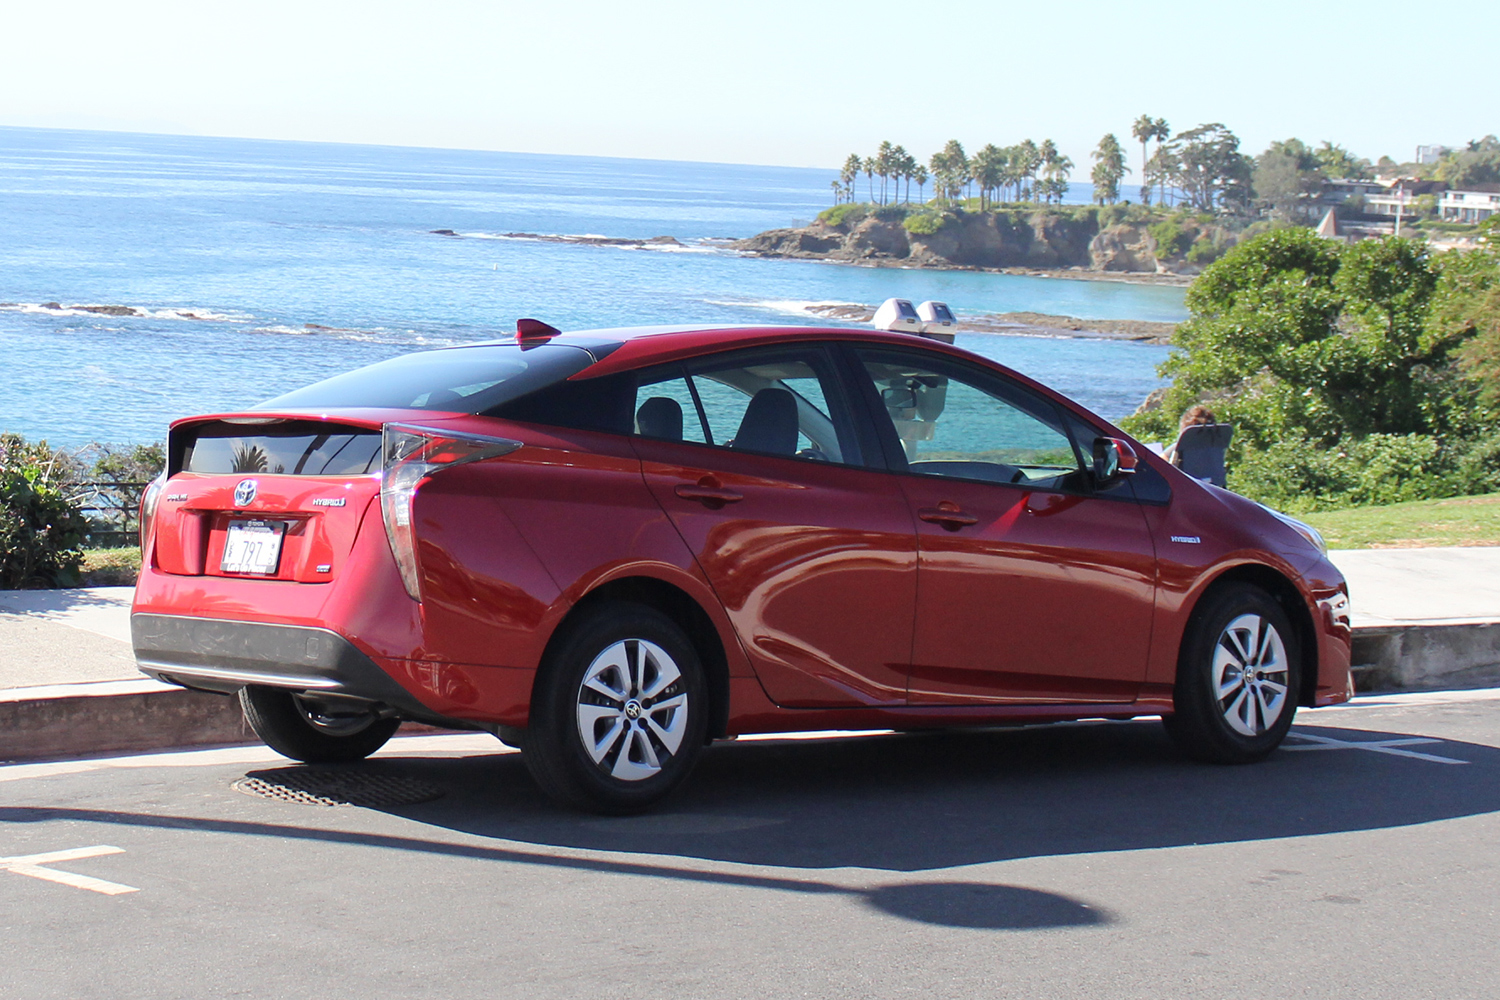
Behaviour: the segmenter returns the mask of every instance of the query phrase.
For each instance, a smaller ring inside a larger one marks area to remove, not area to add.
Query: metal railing
[[[99,481],[74,484],[74,500],[93,526],[90,532],[90,545],[98,547],[115,547],[135,544],[138,536],[140,499],[148,483]]]

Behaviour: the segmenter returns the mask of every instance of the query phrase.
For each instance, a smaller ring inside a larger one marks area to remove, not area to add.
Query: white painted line
[[[138,888],[81,875],[34,866],[18,865],[5,869],[11,872],[107,895],[117,895],[139,891]]]
[[[1327,713],[1374,708],[1389,708],[1419,705],[1445,705],[1500,700],[1500,688],[1480,688],[1474,689],[1396,692],[1362,695],[1358,695],[1349,702],[1310,709],[1299,709],[1298,716],[1302,717],[1310,713]]]
[[[1284,750],[1292,751],[1357,749],[1437,763],[1450,764],[1468,764],[1468,761],[1400,749],[1405,746],[1441,743],[1446,741],[1429,738],[1406,738],[1372,741],[1347,741],[1301,733],[1291,733],[1291,738],[1313,741],[1309,744],[1284,746]]]
[[[0,867],[8,867],[14,865],[46,865],[122,853],[123,849],[106,845],[9,858],[0,858]]]
[[[78,874],[54,870],[43,866],[50,864],[101,856],[124,853],[123,849],[106,845],[0,859],[0,870],[108,895],[117,895],[139,891],[138,888]]]

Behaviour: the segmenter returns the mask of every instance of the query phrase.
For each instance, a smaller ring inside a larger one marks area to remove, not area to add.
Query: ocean
[[[0,127],[0,363],[7,389],[0,397],[0,429],[71,448],[96,440],[123,444],[161,440],[168,422],[178,416],[240,408],[326,376],[409,351],[504,337],[523,315],[566,329],[666,323],[827,323],[805,311],[813,303],[875,304],[889,297],[945,300],[958,314],[1029,311],[1108,319],[1178,320],[1184,317],[1182,288],[992,274],[870,268],[745,258],[714,242],[808,221],[828,205],[832,170]],[[1057,388],[1111,419],[1129,413],[1153,387],[1166,347],[1127,342],[975,334],[959,342]],[[642,248],[551,242],[508,233],[678,240]],[[1071,199],[1087,199],[1087,185],[1075,185]]]

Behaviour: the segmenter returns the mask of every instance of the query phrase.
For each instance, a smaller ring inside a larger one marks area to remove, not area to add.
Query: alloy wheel
[[[661,646],[643,639],[625,639],[607,646],[590,663],[579,686],[576,705],[577,730],[586,754],[601,771],[620,781],[642,781],[658,774],[669,759],[679,751],[688,730],[688,697],[680,667]]]
[[[1277,628],[1264,616],[1247,612],[1232,619],[1223,629],[1214,648],[1211,676],[1218,705],[1225,721],[1235,732],[1248,737],[1258,736],[1272,728],[1285,710],[1289,688],[1289,661],[1284,641]]]

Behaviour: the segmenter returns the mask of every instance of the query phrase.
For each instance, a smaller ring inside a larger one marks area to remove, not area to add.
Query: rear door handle
[[[696,484],[679,484],[674,489],[675,494],[685,499],[700,501],[707,506],[716,507],[744,500],[743,494],[701,481]]]
[[[936,507],[924,507],[918,509],[918,517],[924,521],[938,524],[950,531],[955,531],[962,527],[973,525],[980,521],[977,516],[964,512],[955,505],[947,502]]]

